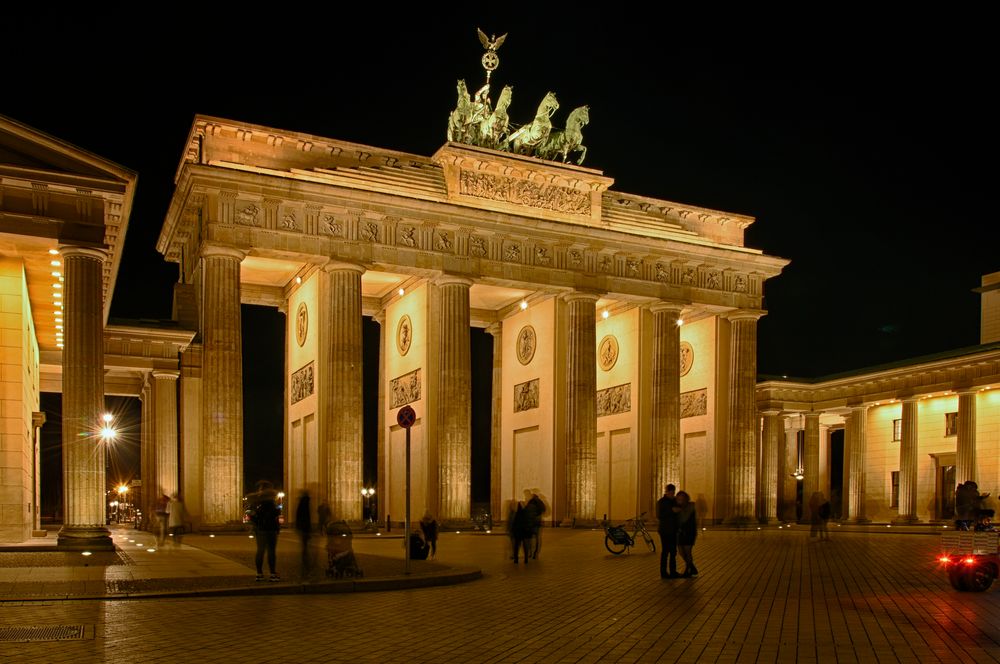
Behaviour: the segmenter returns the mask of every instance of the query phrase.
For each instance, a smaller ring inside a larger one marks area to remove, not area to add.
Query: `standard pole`
[[[411,570],[409,538],[410,540],[411,484],[411,447],[410,428],[406,427],[406,476],[404,528],[403,538],[404,542],[404,546],[405,574],[410,574]]]

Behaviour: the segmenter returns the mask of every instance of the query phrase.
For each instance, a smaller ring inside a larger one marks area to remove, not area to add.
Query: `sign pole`
[[[405,453],[405,504],[404,527],[404,573],[408,575],[411,571],[410,553],[411,499],[411,428],[416,419],[416,414],[412,406],[406,405],[397,412],[397,423],[406,430]]]

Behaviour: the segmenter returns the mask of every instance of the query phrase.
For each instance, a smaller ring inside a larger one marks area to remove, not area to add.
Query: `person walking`
[[[180,547],[184,529],[184,522],[185,508],[177,493],[173,493],[167,505],[167,523],[170,534],[173,539],[173,547]]]
[[[677,542],[678,550],[685,563],[685,570],[681,577],[687,578],[696,577],[698,573],[693,561],[692,551],[697,534],[697,522],[695,506],[690,497],[685,491],[679,491],[676,496],[676,505],[674,509],[678,517],[678,537]]]
[[[331,510],[327,501],[322,499],[317,509],[317,513],[319,532],[322,534],[326,534],[326,530],[331,518]]]
[[[277,495],[270,481],[262,480],[257,483],[258,490],[248,497],[248,511],[253,528],[254,537],[256,541],[256,550],[255,561],[257,581],[264,581],[263,560],[266,551],[270,574],[269,581],[276,582],[281,580],[276,571],[276,546],[280,528],[279,517],[280,513],[277,506]]]
[[[155,515],[157,519],[158,530],[157,545],[162,548],[165,544],[165,540],[168,527],[168,514],[167,509],[170,499],[166,494],[161,494],[156,503],[155,508]]]
[[[419,523],[420,529],[423,535],[425,543],[430,546],[430,558],[434,559],[436,555],[436,544],[438,537],[438,524],[429,510],[426,510]]]
[[[302,577],[307,576],[312,566],[309,544],[311,533],[311,517],[310,496],[307,490],[303,490],[300,495],[296,512],[295,527],[300,537],[302,550],[301,551],[301,557]]]
[[[657,501],[656,512],[658,523],[658,531],[661,542],[660,571],[660,579],[679,578],[676,565],[677,553],[678,514],[674,509],[677,505],[675,494],[676,488],[674,484],[667,484],[664,495]]]
[[[530,549],[532,559],[536,559],[540,549],[540,539],[543,520],[543,516],[546,510],[544,502],[536,491],[531,491],[525,490],[526,497],[525,508],[527,510],[531,528],[530,536],[532,540]]]
[[[523,503],[512,499],[508,516],[508,530],[512,545],[512,559],[517,565],[522,548],[526,565],[529,559],[529,548],[531,525],[529,515]]]

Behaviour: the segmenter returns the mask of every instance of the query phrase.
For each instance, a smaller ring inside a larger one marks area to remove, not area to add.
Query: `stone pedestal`
[[[781,455],[784,432],[779,411],[763,411],[763,424],[761,438],[761,465],[759,475],[759,517],[762,522],[769,523],[779,521],[780,486],[779,475],[781,469]]]
[[[166,371],[158,370],[152,372],[153,380],[153,391],[155,403],[155,485],[148,488],[144,485],[143,495],[156,491],[171,496],[179,491],[178,454],[177,381],[179,377],[179,371]],[[160,494],[156,492],[153,496],[154,500]]]
[[[321,302],[321,355],[324,374],[320,408],[325,420],[325,439],[321,445],[320,456],[324,460],[328,482],[327,493],[333,520],[362,521],[362,501],[360,491],[363,484],[363,380],[362,367],[363,347],[361,301],[361,276],[364,270],[360,266],[336,263],[325,266],[320,276],[319,295]]]
[[[224,247],[209,246],[202,249],[203,267],[203,371],[202,386],[203,512],[202,527],[208,529],[242,527],[243,467],[243,413],[240,287],[240,265],[244,254],[240,251]]]
[[[742,524],[756,520],[756,478],[757,470],[756,447],[756,406],[755,402],[757,321],[762,312],[741,311],[730,314],[729,406],[730,410],[728,435],[729,441],[728,450],[727,505],[725,521],[732,524]]]
[[[64,276],[63,300],[64,336],[63,360],[62,439],[64,502],[64,524],[58,536],[58,546],[63,549],[80,550],[113,550],[113,545],[106,524],[105,441],[101,438],[102,418],[104,412],[103,263],[108,256],[103,250],[64,246],[61,250]]]
[[[903,399],[902,406],[901,435],[899,465],[900,471],[899,477],[898,516],[896,522],[904,524],[916,523],[918,519],[916,514],[917,502],[918,440],[918,401],[912,397]]]
[[[976,451],[976,425],[977,411],[976,404],[977,392],[966,390],[959,392],[956,455],[956,480],[961,483],[970,480],[978,482]]]
[[[487,327],[486,331],[493,336],[493,355],[491,405],[491,445],[490,449],[491,469],[491,486],[490,509],[494,519],[498,519],[502,509],[501,467],[502,425],[502,323],[494,323]]]
[[[596,433],[596,308],[597,296],[589,293],[573,293],[565,296],[567,307],[567,347],[565,421],[567,502],[566,507],[566,519],[571,526],[590,526],[596,524],[597,464]]]
[[[652,475],[653,479],[652,496],[657,497],[662,495],[667,484],[672,483],[679,487],[681,478],[680,421],[680,329],[677,323],[681,316],[682,306],[678,304],[662,303],[650,307],[653,319],[651,400],[650,404],[651,422],[651,445],[653,457]]]
[[[866,467],[867,459],[867,416],[868,406],[853,406],[846,418],[844,457],[843,508],[843,521],[855,523],[865,523],[869,521],[865,515]]]
[[[440,498],[440,520],[445,524],[467,524],[471,516],[471,369],[469,290],[472,282],[463,278],[445,276],[436,281],[439,293],[438,383],[437,422]]]

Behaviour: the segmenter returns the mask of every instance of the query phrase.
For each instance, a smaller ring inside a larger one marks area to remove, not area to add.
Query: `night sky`
[[[1000,269],[993,175],[997,143],[992,95],[997,74],[986,20],[972,16],[772,15],[696,17],[621,11],[596,13],[564,3],[543,10],[532,4],[497,3],[494,13],[459,8],[431,17],[419,9],[389,12],[387,5],[344,11],[306,9],[289,2],[266,12],[179,3],[161,6],[161,14],[136,19],[136,7],[7,17],[0,53],[6,63],[0,112],[136,170],[140,179],[112,309],[114,318],[169,318],[176,268],[163,262],[154,247],[172,191],[172,181],[193,116],[201,113],[429,156],[443,144],[458,77],[475,90],[483,80],[476,26],[498,35],[509,31],[493,86],[513,84],[512,121],[526,122],[547,90],[556,91],[561,105],[553,121],[560,126],[571,108],[589,103],[591,122],[584,130],[588,165],[616,179],[614,189],[754,216],[746,244],[793,261],[782,275],[765,283],[767,316],[759,323],[759,373],[814,377],[979,343],[979,276]]]

